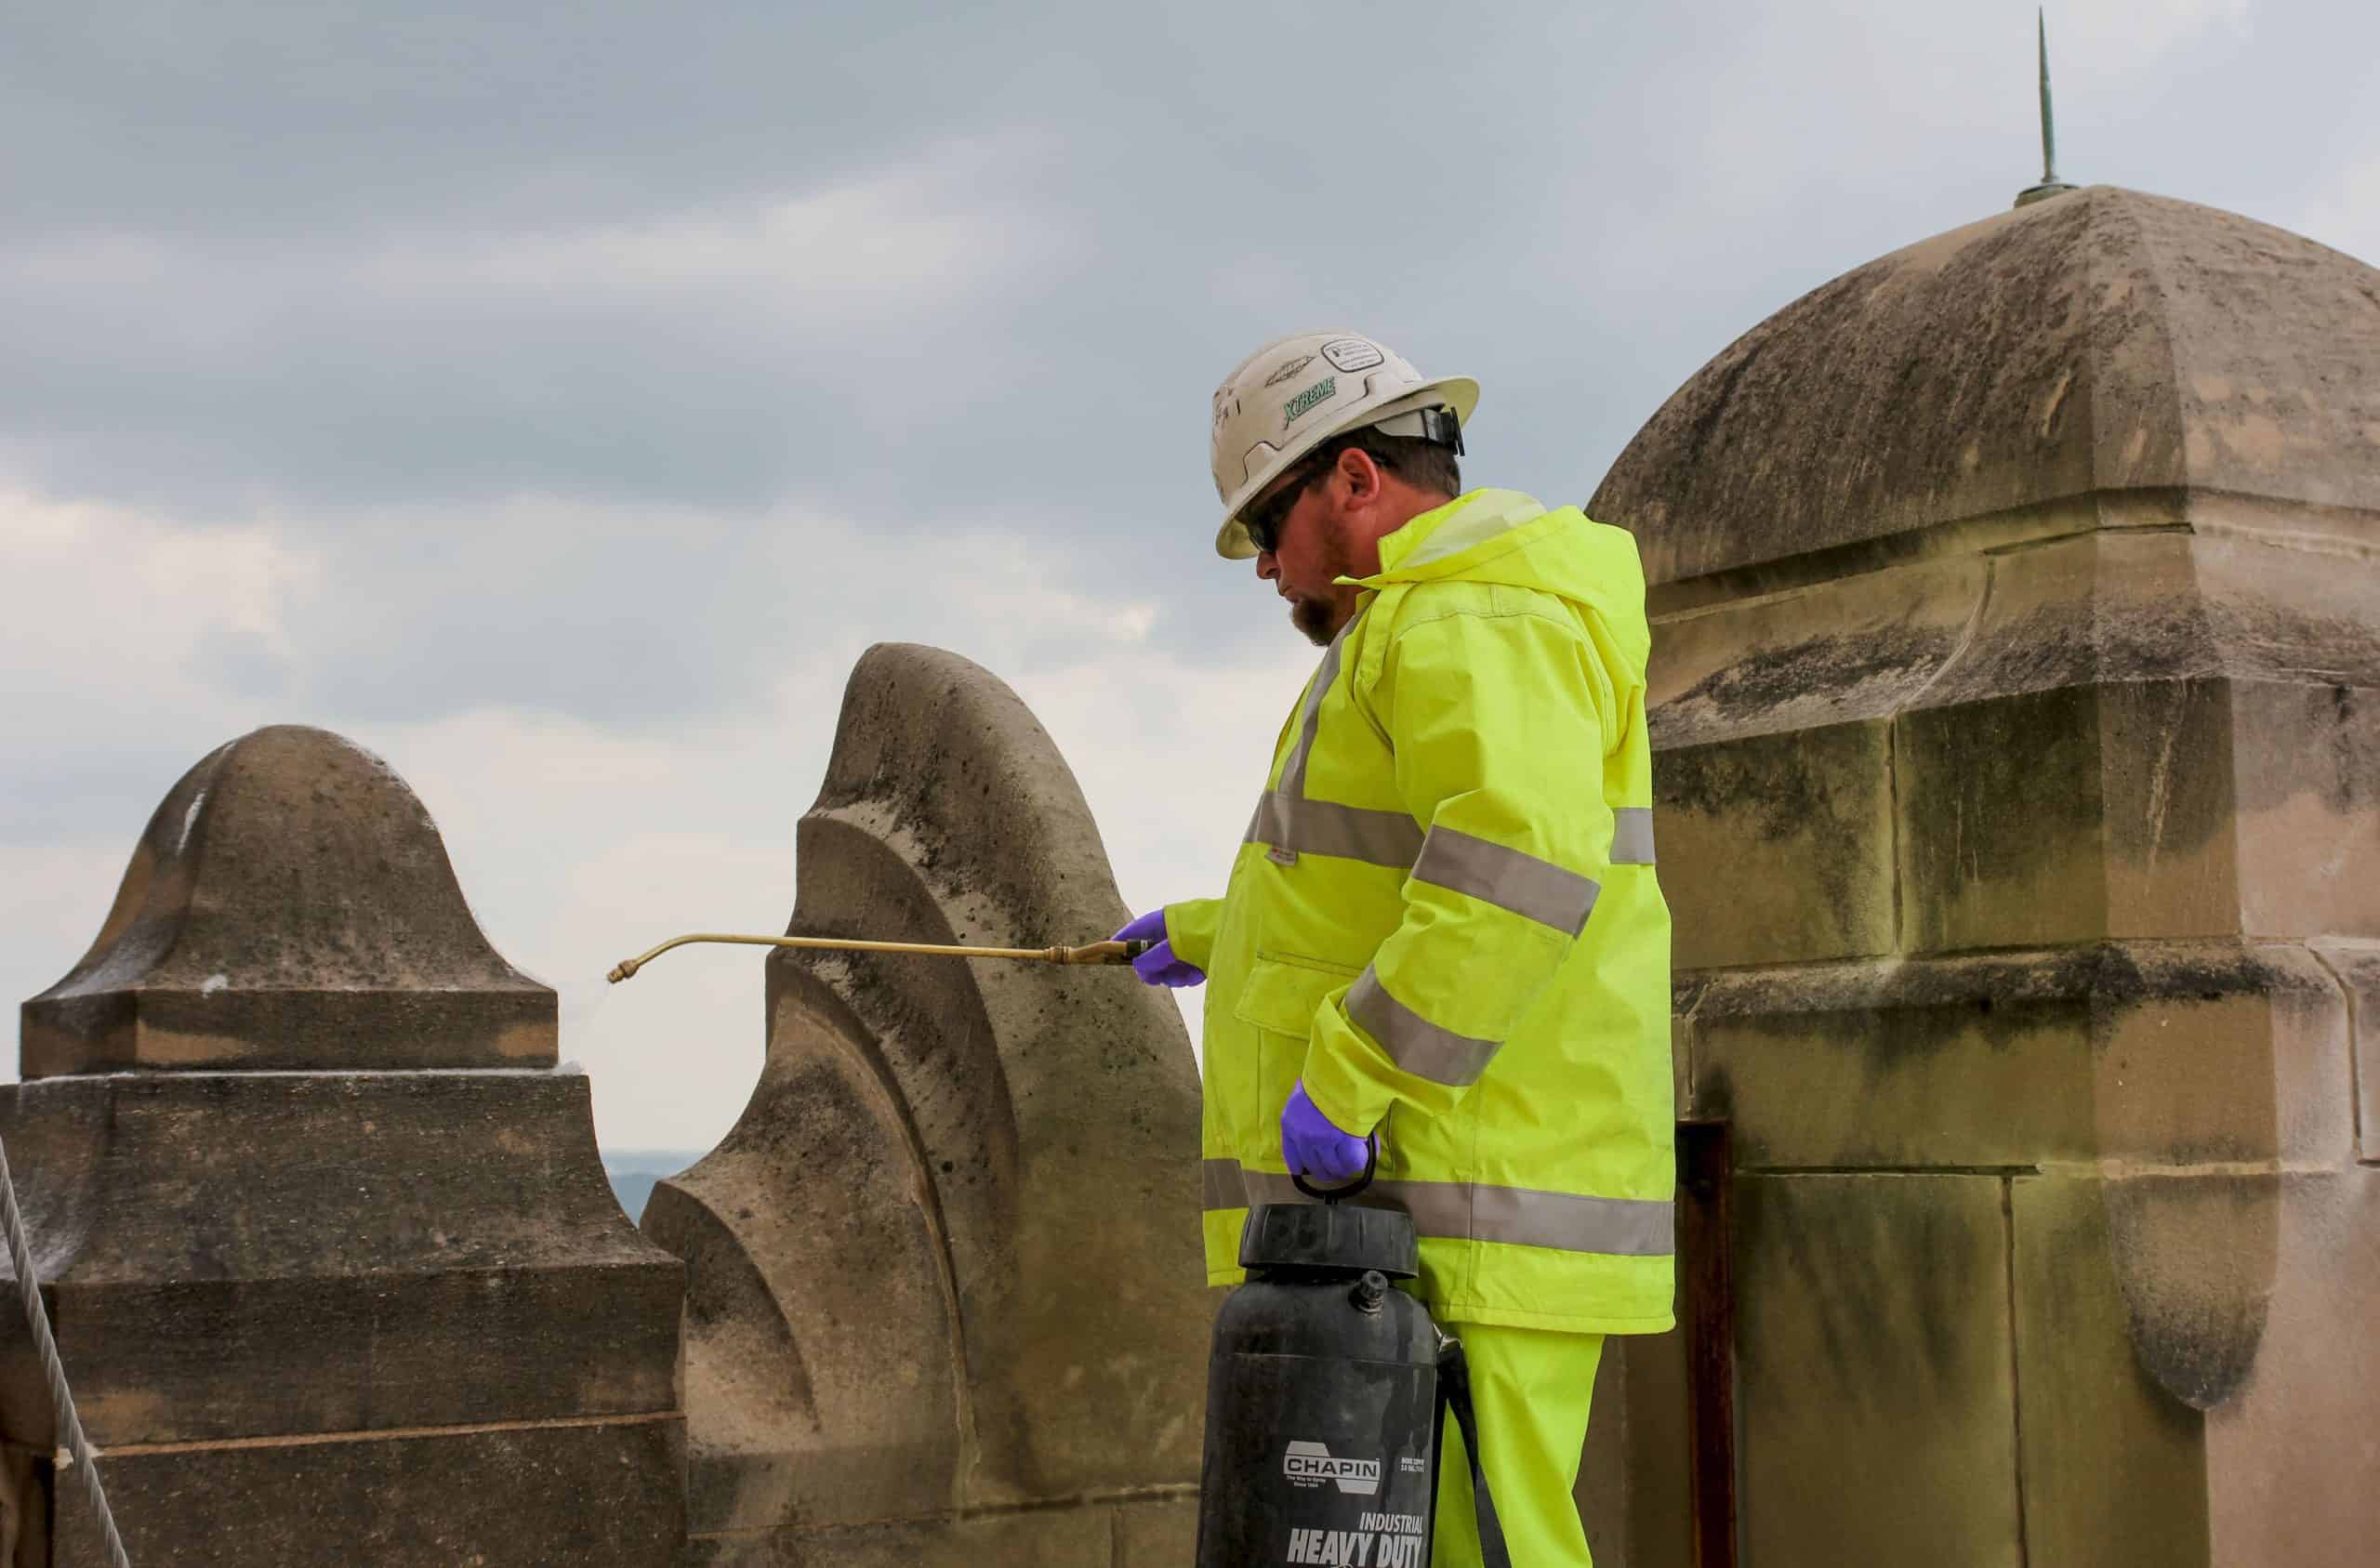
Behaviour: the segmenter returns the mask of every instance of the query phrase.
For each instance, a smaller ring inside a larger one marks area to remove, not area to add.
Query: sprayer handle
[[[1358,1195],[1371,1185],[1376,1175],[1379,1159],[1379,1144],[1376,1133],[1367,1135],[1367,1163],[1362,1174],[1346,1185],[1334,1188],[1318,1188],[1309,1185],[1302,1174],[1291,1172],[1291,1179],[1300,1192],[1327,1204],[1332,1204]]]
[[[1050,956],[1064,964],[1117,966],[1129,964],[1150,949],[1155,943],[1149,941],[1117,941],[1111,940],[1071,948],[1051,949]]]

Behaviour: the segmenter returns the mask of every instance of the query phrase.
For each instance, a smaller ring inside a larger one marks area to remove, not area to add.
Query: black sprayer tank
[[[1410,1218],[1401,1211],[1343,1204],[1289,1204],[1254,1207],[1243,1232],[1239,1260],[1249,1276],[1225,1300],[1215,1325],[1210,1372],[1197,1568],[1243,1568],[1289,1563],[1361,1564],[1363,1568],[1426,1568],[1437,1446],[1439,1333],[1421,1302],[1391,1285],[1418,1273],[1418,1249]]]

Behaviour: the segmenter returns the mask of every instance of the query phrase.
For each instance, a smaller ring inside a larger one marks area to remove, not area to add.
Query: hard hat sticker
[[[1384,355],[1375,345],[1362,338],[1350,337],[1334,340],[1322,346],[1320,351],[1338,371],[1351,373],[1377,367],[1384,362]]]
[[[1270,388],[1289,379],[1311,363],[1315,356],[1310,353],[1289,360],[1270,375],[1263,384],[1266,388]]]
[[[1297,421],[1302,415],[1335,395],[1335,376],[1329,376],[1300,392],[1290,399],[1285,408],[1284,429]]]

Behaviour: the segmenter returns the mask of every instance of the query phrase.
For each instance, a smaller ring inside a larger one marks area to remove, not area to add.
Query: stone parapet
[[[1648,683],[1663,886],[1675,911],[1681,1111],[1733,1124],[1742,1529],[1747,1561],[2273,1564],[2357,1560],[2380,1529],[2364,1435],[2380,1426],[2380,1364],[2360,1326],[2380,1289],[2380,1171],[2373,1166],[2373,996],[2380,958],[2380,273],[2277,231],[2181,204],[2094,188],[1937,238],[1848,275],[1755,329],[1682,389],[1618,463],[1589,510],[1638,532],[1652,581],[1656,654]],[[1631,1422],[1678,1378],[1675,1348],[1648,1343],[1620,1357]],[[1680,1461],[1674,1422],[1631,1433],[1632,1492]],[[1684,1561],[1681,1535],[1636,1529],[1632,1567]]]
[[[637,1234],[612,1196],[595,1148],[588,1079],[554,1067],[554,996],[497,957],[470,917],[427,812],[378,759],[321,731],[283,727],[231,743],[185,776],[152,820],[97,944],[64,982],[25,1005],[25,1083],[0,1088],[0,1120],[62,1357],[133,1561],[202,1564],[673,1563],[683,1538],[683,1430],[675,1390],[682,1268]],[[47,1471],[58,1435],[40,1364],[20,1316],[0,1317],[0,1441],[37,1497],[50,1562],[60,1568],[105,1561],[81,1492]]]
[[[880,955],[779,952],[765,962],[768,1055],[749,1106],[717,1150],[654,1190],[644,1231],[687,1261],[689,1286],[684,1366],[694,1561],[720,1568],[822,1563],[1130,1564],[1186,1561],[1193,1545],[1210,1304],[1198,1253],[1198,1099],[1193,1055],[1171,1001],[1119,969]],[[1015,694],[972,664],[932,649],[883,645],[853,672],[825,784],[798,832],[799,896],[788,933],[1031,948],[1104,939],[1126,920],[1093,823],[1062,758]]]

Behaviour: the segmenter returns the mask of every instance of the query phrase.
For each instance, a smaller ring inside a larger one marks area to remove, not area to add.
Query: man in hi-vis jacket
[[[1135,966],[1151,984],[1208,983],[1203,1038],[1206,1253],[1210,1284],[1237,1284],[1237,1245],[1250,1203],[1300,1201],[1289,1172],[1328,1182],[1358,1177],[1377,1134],[1379,1179],[1363,1199],[1408,1209],[1420,1237],[1420,1295],[1464,1345],[1481,1426],[1482,1457],[1514,1562],[1544,1568],[1590,1561],[1572,1496],[1603,1337],[1673,1326],[1673,1098],[1670,1056],[1670,918],[1656,877],[1644,686],[1649,640],[1641,563],[1628,534],[1507,490],[1461,491],[1456,458],[1479,390],[1469,377],[1431,378],[1363,335],[1316,332],[1276,340],[1242,362],[1214,395],[1211,467],[1224,509],[1217,550],[1255,566],[1324,655],[1286,725],[1223,897],[1168,904],[1119,934],[1159,941]],[[1467,1460],[1448,1422],[1433,1561],[1444,1568],[1479,1564]]]

